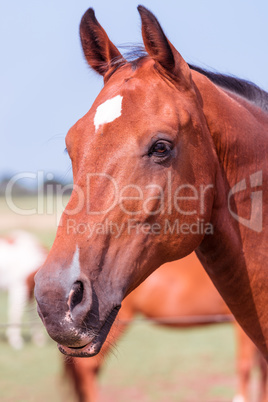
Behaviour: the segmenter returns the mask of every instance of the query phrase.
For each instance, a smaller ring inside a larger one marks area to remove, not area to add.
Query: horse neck
[[[237,221],[230,212],[228,202],[228,197],[238,183],[245,182],[246,192],[240,192],[241,198],[237,197],[234,207],[237,217],[247,217],[252,207],[252,193],[261,190],[260,186],[268,180],[267,158],[268,150],[268,114],[247,100],[235,94],[219,88],[203,75],[193,71],[196,86],[208,130],[205,135],[211,136],[216,152],[216,156],[218,163],[218,169],[216,182],[217,198],[218,210],[224,210],[224,218],[230,227],[237,231],[242,240],[244,247],[256,236],[256,230],[248,230],[247,226],[243,224],[238,226]],[[264,230],[258,240],[259,249],[264,248]],[[268,193],[263,191],[263,206],[268,204]],[[268,215],[263,215],[262,227],[268,226]],[[218,213],[213,219],[220,219]],[[259,210],[259,215],[263,212]],[[231,243],[233,249],[235,245]]]
[[[229,235],[229,241],[226,237],[226,251],[221,244],[222,255],[227,251],[231,259],[237,261],[236,250],[242,249],[249,261],[252,256],[247,256],[247,249],[252,248],[253,240],[256,236],[256,230],[249,230],[249,225],[241,224],[242,220],[236,219],[230,211],[230,206],[227,199],[238,184],[244,182],[247,191],[240,192],[240,198],[230,197],[231,201],[235,201],[234,209],[236,217],[245,217],[252,213],[252,193],[261,190],[260,185],[267,180],[268,172],[266,159],[268,152],[268,114],[242,97],[218,87],[207,78],[197,72],[193,72],[196,89],[207,125],[208,130],[205,135],[211,136],[215,148],[218,168],[215,185],[217,197],[214,203],[214,209],[212,213],[212,223],[216,229],[221,227],[221,238],[225,232]],[[264,243],[264,231],[259,237],[257,245],[260,251],[266,247]],[[263,205],[268,204],[268,195],[263,192]],[[268,215],[263,216],[262,227],[266,226]],[[235,258],[231,255],[230,250],[234,250]],[[262,214],[261,209],[257,213]],[[254,256],[255,261],[259,258]],[[230,232],[234,232],[231,237]]]
[[[241,224],[231,215],[228,204],[228,195],[232,187],[244,179],[249,183],[250,176],[261,170],[264,178],[267,174],[265,158],[267,154],[267,140],[268,116],[259,109],[242,98],[218,88],[206,78],[197,73],[194,80],[209,132],[212,138],[216,151],[218,162],[215,184],[215,197],[211,220],[214,230],[214,236],[205,236],[202,243],[196,251],[199,258],[217,288],[244,329],[262,349],[263,353],[268,357],[268,346],[266,342],[268,335],[267,315],[264,306],[268,304],[268,298],[267,294],[268,280],[265,270],[259,268],[266,265],[264,231],[259,234]],[[242,198],[235,202],[237,216],[247,216],[251,206],[250,190],[245,196],[242,192]],[[252,253],[252,249],[259,249],[258,254]]]

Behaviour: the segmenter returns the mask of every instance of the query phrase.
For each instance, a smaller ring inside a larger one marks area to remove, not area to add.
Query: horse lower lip
[[[71,347],[65,346],[58,344],[58,347],[61,353],[63,353],[63,354],[75,357],[89,357],[94,355],[98,353],[99,349],[95,350],[94,345],[94,341],[93,341],[88,344],[81,347]]]

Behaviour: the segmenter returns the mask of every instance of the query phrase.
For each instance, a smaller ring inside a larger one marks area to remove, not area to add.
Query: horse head
[[[202,109],[202,103],[189,66],[167,38],[155,16],[144,7],[138,6],[142,22],[142,33],[146,54],[133,61],[127,61],[112,42],[96,19],[94,12],[91,8],[83,16],[80,27],[81,43],[86,60],[91,67],[104,78],[104,86],[87,114],[78,121],[69,131],[66,138],[66,146],[72,162],[74,187],[70,200],[62,216],[55,241],[46,262],[36,276],[36,296],[39,314],[50,336],[57,341],[62,352],[76,356],[90,356],[99,352],[120,307],[122,300],[161,264],[184,257],[197,248],[209,227],[215,189],[216,155]]]

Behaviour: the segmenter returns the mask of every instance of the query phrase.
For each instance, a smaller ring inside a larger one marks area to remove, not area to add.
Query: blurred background
[[[29,0],[22,2],[12,1],[0,3],[0,32],[1,52],[0,75],[1,86],[0,99],[1,138],[0,155],[0,235],[6,236],[15,229],[23,229],[34,234],[40,243],[48,249],[52,245],[60,215],[70,195],[72,179],[71,164],[65,149],[65,136],[72,125],[87,112],[102,86],[102,78],[89,69],[82,55],[78,31],[80,19],[88,7],[93,7],[99,21],[117,46],[141,43],[140,20],[136,8],[139,3],[133,0],[52,1]],[[220,401],[230,401],[235,393],[237,382],[235,374],[235,339],[232,323],[194,329],[174,330],[157,327],[143,321],[132,325],[113,352],[100,376],[100,395],[103,401]],[[167,36],[188,62],[211,70],[234,75],[251,81],[268,91],[268,56],[267,49],[268,27],[267,23],[268,3],[263,0],[214,1],[210,0],[181,2],[177,1],[144,0],[142,4],[150,9],[158,18]],[[25,343],[23,348],[16,350],[9,345],[6,338],[8,301],[7,290],[2,290],[0,297],[0,401],[75,401],[62,375],[62,361],[55,344],[47,339],[43,347],[37,347],[30,341],[29,310],[34,307],[27,307],[23,320],[22,332]]]

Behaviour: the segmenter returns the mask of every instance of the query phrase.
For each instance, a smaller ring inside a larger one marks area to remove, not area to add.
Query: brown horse
[[[118,339],[124,332],[136,314],[140,314],[161,325],[171,325],[176,328],[188,326],[194,327],[198,325],[211,324],[231,320],[232,316],[226,305],[206,274],[196,256],[192,254],[178,261],[168,263],[158,269],[124,300],[116,320],[103,346],[101,355],[86,359],[76,358],[69,358],[65,360],[65,371],[76,391],[77,399],[81,402],[92,402],[97,400],[97,376],[109,351]],[[246,402],[251,400],[248,397],[251,370],[257,357],[261,372],[259,402],[267,402],[267,366],[265,361],[257,351],[255,346],[237,324],[237,343],[238,347],[237,366],[239,385],[234,401]]]
[[[268,123],[268,94],[252,84],[240,80],[206,72],[189,66],[167,38],[155,16],[144,7],[138,6],[142,22],[142,36],[147,53],[132,61],[125,60],[96,19],[93,9],[89,9],[82,18],[80,32],[83,50],[88,64],[104,77],[104,86],[88,113],[71,128],[66,139],[67,148],[73,167],[74,189],[58,229],[56,238],[45,264],[37,274],[35,291],[40,316],[49,334],[58,344],[63,353],[74,356],[93,356],[99,352],[119,310],[123,299],[163,263],[180,259],[195,250],[207,272],[235,317],[268,360],[268,335],[267,214],[263,213],[268,204],[268,192],[261,189],[267,183]]]

